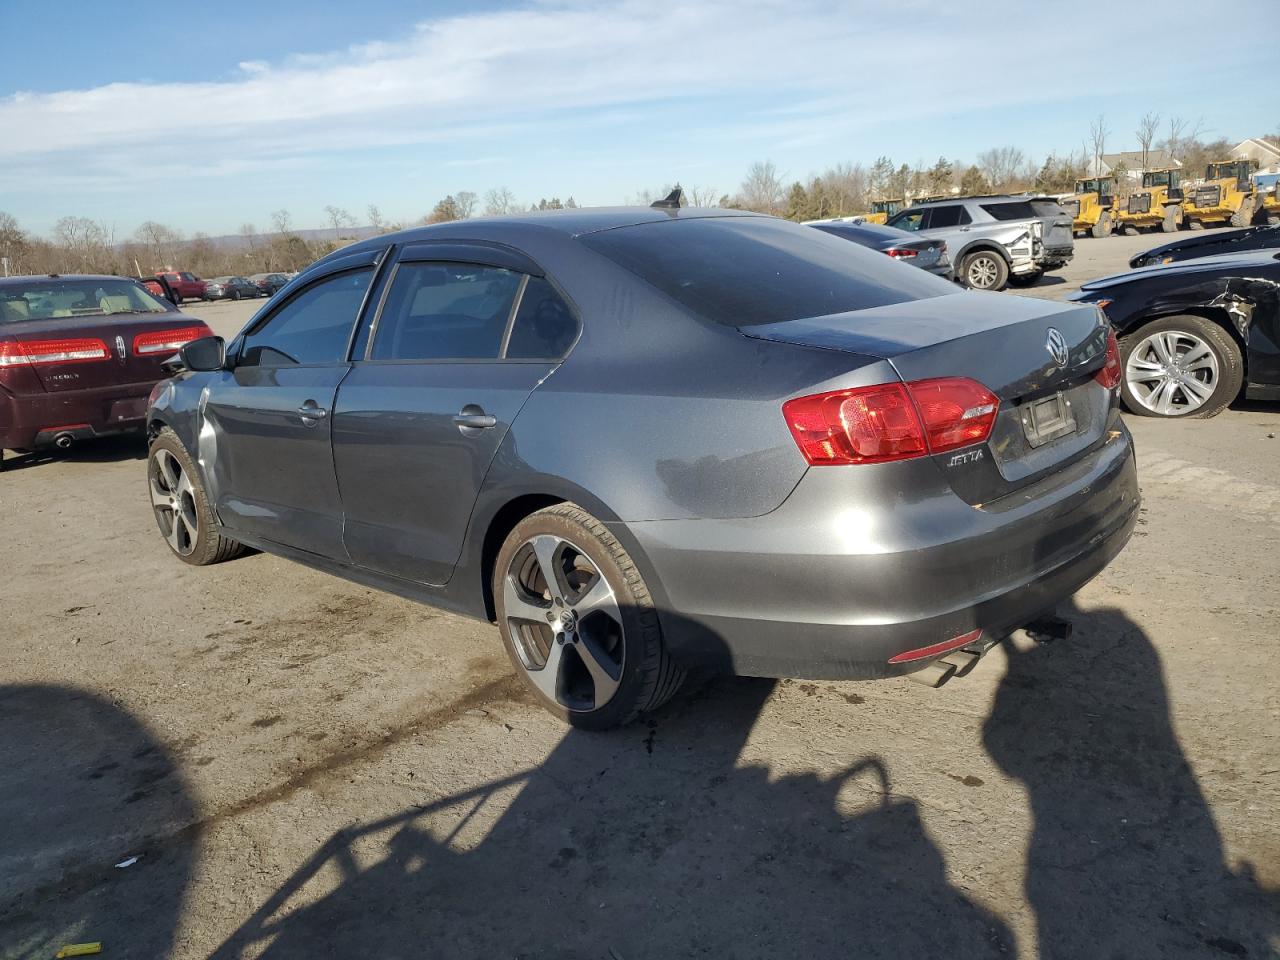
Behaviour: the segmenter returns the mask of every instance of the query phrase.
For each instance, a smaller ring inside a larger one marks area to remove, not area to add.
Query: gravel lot
[[[904,680],[864,684],[723,680],[691,688],[651,721],[608,736],[568,732],[529,701],[511,674],[494,630],[260,554],[200,570],[175,562],[155,530],[144,488],[144,445],[130,440],[86,446],[65,459],[22,457],[0,475],[6,641],[0,645],[0,957],[50,957],[62,943],[103,940],[105,957],[564,957],[615,960],[684,957],[989,957],[1096,958],[1280,956],[1280,678],[1274,655],[1280,624],[1280,406],[1246,403],[1211,421],[1159,423],[1134,418],[1145,507],[1137,534],[1122,556],[1064,611],[1076,624],[1071,641],[994,651],[970,676],[934,692]],[[1072,267],[1031,292],[1059,299],[1087,278],[1117,271],[1160,236],[1079,241]],[[220,333],[232,335],[256,304],[190,305]]]

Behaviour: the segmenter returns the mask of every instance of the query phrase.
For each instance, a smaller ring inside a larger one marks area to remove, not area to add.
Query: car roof
[[[18,275],[0,279],[0,287],[7,286],[25,285],[33,281],[53,280],[90,281],[124,280],[136,282],[138,278],[112,275],[78,274],[38,274],[34,275]]]
[[[1266,265],[1275,265],[1280,259],[1280,248],[1265,248],[1260,250],[1229,252],[1212,256],[1189,259],[1167,264],[1157,264],[1090,280],[1081,286],[1082,290],[1095,290],[1118,285],[1129,281],[1159,276],[1204,272],[1233,267],[1244,269]]]

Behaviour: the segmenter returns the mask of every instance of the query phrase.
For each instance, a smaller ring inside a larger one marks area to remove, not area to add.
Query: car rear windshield
[[[955,291],[952,285],[925,272],[901,265],[877,253],[812,228],[764,217],[728,217],[664,221],[598,232],[581,238],[585,245],[632,272],[689,309],[710,320],[737,327],[825,315],[939,296]]]
[[[1057,201],[1050,199],[1030,200],[1030,205],[1035,215],[1041,217],[1054,217],[1062,215],[1066,210],[1065,206]]]
[[[0,286],[0,323],[37,319],[129,313],[163,313],[171,309],[165,302],[156,298],[137,283],[124,279],[79,279],[33,278],[29,282],[9,283]]]
[[[997,220],[1006,221],[1032,218],[1036,215],[1030,203],[1026,201],[1008,201],[986,204],[982,204],[981,208]]]

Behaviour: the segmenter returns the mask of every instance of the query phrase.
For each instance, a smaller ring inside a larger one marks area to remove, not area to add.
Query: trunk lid
[[[975,446],[933,457],[959,495],[974,504],[992,501],[1080,457],[1105,436],[1114,396],[1093,379],[1105,360],[1108,324],[1093,304],[1065,304],[1006,295],[968,292],[847,313],[740,328],[746,336],[847,352],[888,360],[904,381],[966,376],[982,384],[1000,399],[999,413],[985,448]],[[1057,411],[1066,417],[1062,424],[1049,415]]]
[[[1034,199],[1030,201],[1032,209],[1043,225],[1043,242],[1046,250],[1072,250],[1074,245],[1073,222],[1073,214],[1056,200],[1047,199]]]
[[[106,348],[106,358],[59,362],[39,363],[25,368],[48,393],[55,393],[121,384],[155,382],[168,376],[160,366],[177,350],[167,349],[139,354],[135,348],[135,340],[140,336],[203,326],[203,320],[177,312],[148,313],[66,317],[13,322],[0,326],[0,341],[100,341]]]

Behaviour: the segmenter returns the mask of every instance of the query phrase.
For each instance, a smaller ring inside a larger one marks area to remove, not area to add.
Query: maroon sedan
[[[203,322],[180,313],[174,306],[152,294],[137,280],[110,276],[28,276],[0,279],[0,449],[27,450],[47,446],[67,448],[79,440],[143,428],[148,395],[153,385],[168,375],[161,366],[183,343],[212,333]]]

